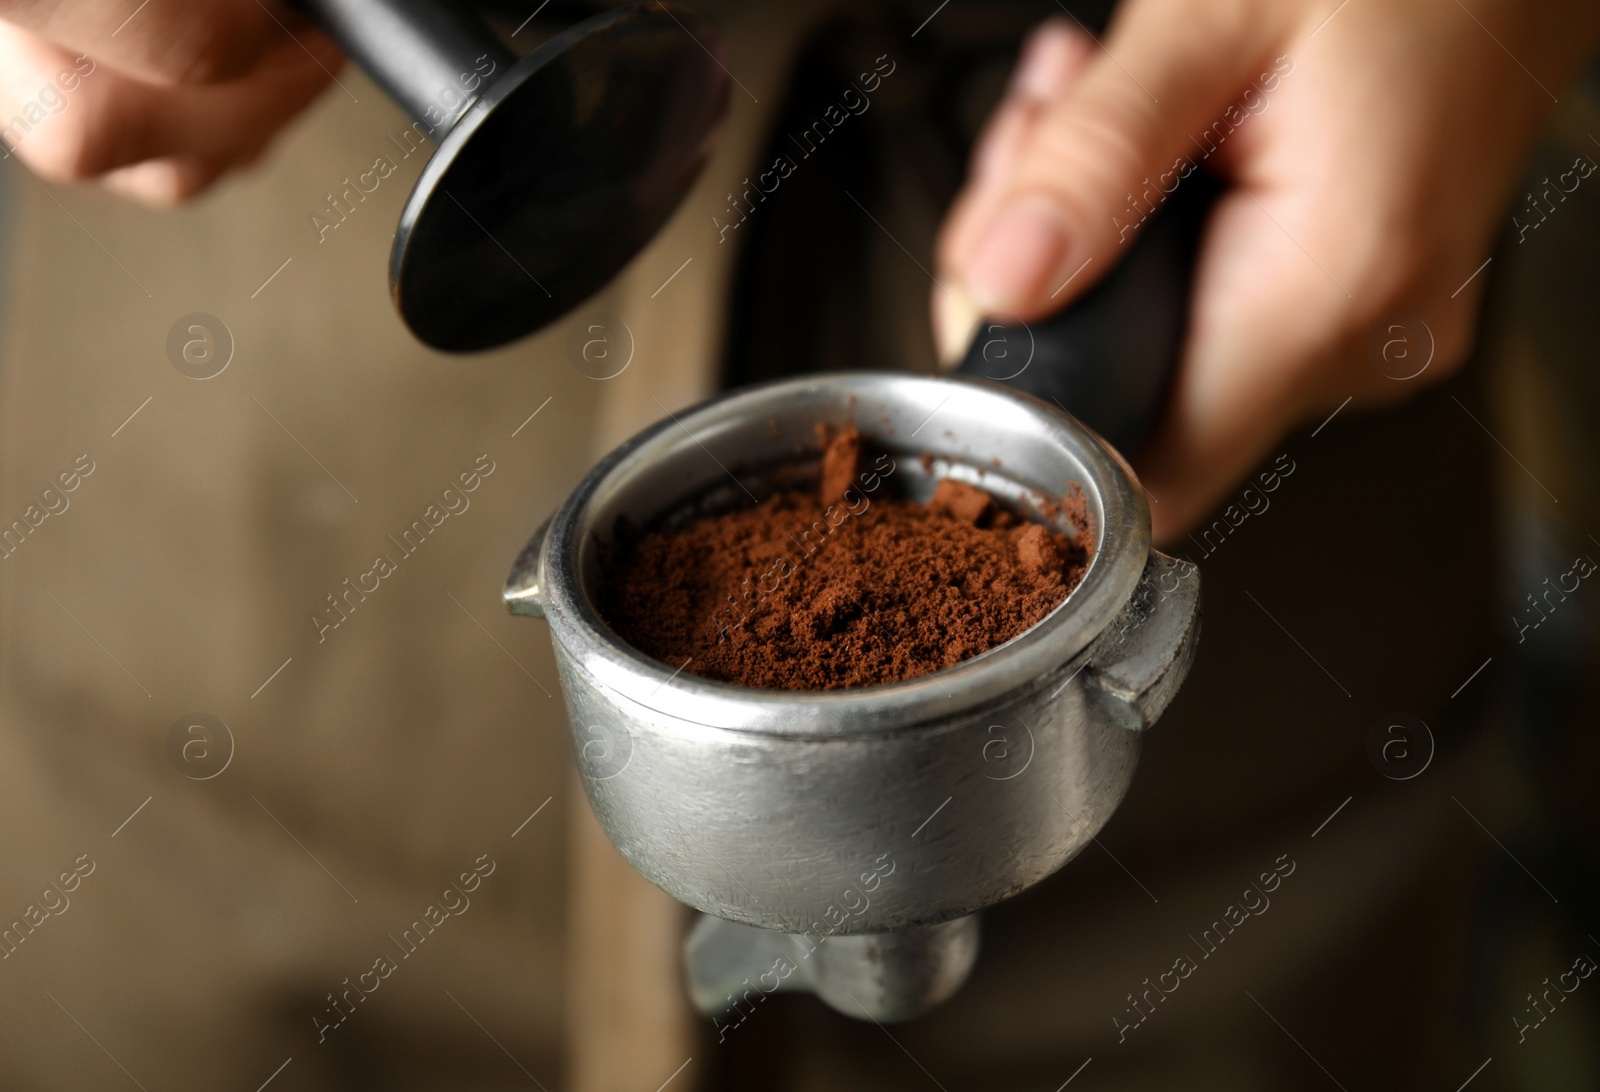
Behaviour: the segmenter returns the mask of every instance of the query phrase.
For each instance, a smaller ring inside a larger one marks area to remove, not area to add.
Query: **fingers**
[[[1246,194],[1236,192],[1221,199],[1213,212],[1195,278],[1188,337],[1162,419],[1135,468],[1151,497],[1152,533],[1158,543],[1168,544],[1223,501],[1235,482],[1265,458],[1286,427],[1325,399],[1322,377],[1336,348],[1330,339],[1346,299]]]
[[[305,22],[274,0],[152,0],[145,3],[83,3],[70,0],[0,0],[0,18],[55,42],[74,55],[82,53],[143,81],[160,84],[203,84],[229,80],[245,74],[284,39],[286,26],[297,27]]]
[[[1040,25],[1027,38],[1004,97],[973,153],[973,194],[988,194],[1002,188],[1041,113],[1070,90],[1087,67],[1094,49],[1093,40],[1075,24],[1057,17]]]
[[[1028,37],[1004,97],[990,119],[973,152],[969,185],[959,196],[948,217],[942,249],[969,250],[971,232],[989,220],[1004,197],[1018,159],[1032,137],[1040,117],[1051,104],[1066,94],[1086,69],[1095,48],[1093,40],[1074,23],[1058,17],[1042,24]],[[952,367],[964,354],[982,313],[971,304],[958,275],[947,272],[940,285],[932,291],[931,306],[937,353],[942,364]]]
[[[1198,521],[1236,496],[1241,478],[1270,458],[1290,428],[1325,417],[1349,403],[1356,407],[1393,403],[1454,372],[1468,353],[1475,302],[1471,285],[1453,299],[1454,277],[1468,275],[1486,243],[1462,225],[1438,247],[1397,237],[1386,251],[1372,252],[1350,231],[1339,233],[1319,212],[1335,204],[1338,179],[1300,191],[1236,189],[1217,202],[1210,219],[1196,274],[1187,341],[1163,417],[1135,466],[1152,498],[1152,534],[1159,545],[1172,545]],[[1397,193],[1370,193],[1373,209],[1391,204]],[[1395,274],[1396,267],[1423,272]],[[1452,271],[1444,281],[1434,273]]]
[[[42,176],[57,181],[74,181],[103,176],[117,192],[156,204],[168,204],[194,195],[230,168],[253,160],[279,128],[318,95],[341,60],[335,47],[321,34],[306,34],[302,43],[285,38],[246,76],[220,84],[184,88],[153,85],[91,62],[17,28],[0,25],[0,72],[13,74],[0,89],[0,104],[11,123],[0,133],[15,155]]]
[[[204,191],[226,171],[231,164],[194,156],[175,156],[149,160],[109,172],[99,180],[105,188],[125,198],[156,207],[174,206]]]
[[[980,310],[1032,319],[1059,309],[1115,264],[1121,246],[1135,234],[1146,210],[1177,183],[1175,162],[1196,152],[1193,138],[1211,126],[1254,77],[1277,37],[1270,6],[1249,3],[1187,4],[1172,0],[1134,0],[1123,5],[1108,38],[1067,92],[1042,108],[1012,159],[1005,182],[976,181],[974,187],[994,190],[963,200],[941,240],[941,265],[952,272]]]

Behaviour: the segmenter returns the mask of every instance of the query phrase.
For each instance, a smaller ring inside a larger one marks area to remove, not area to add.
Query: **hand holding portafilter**
[[[1076,416],[1131,459],[1152,433],[1182,352],[1187,307],[1202,228],[1219,189],[1215,181],[1198,173],[1182,182],[1139,236],[1132,240],[1117,267],[1074,303],[1044,319],[1028,324],[997,318],[983,321],[956,372],[990,378],[1045,400]]]
[[[431,0],[303,0],[304,7],[439,144],[402,211],[391,254],[389,287],[402,318],[419,339],[437,348],[459,352],[492,348],[529,334],[560,317],[607,283],[653,237],[693,184],[710,152],[726,105],[728,77],[717,57],[719,45],[712,31],[692,13],[657,2],[605,11],[559,34],[518,61],[475,15]]]

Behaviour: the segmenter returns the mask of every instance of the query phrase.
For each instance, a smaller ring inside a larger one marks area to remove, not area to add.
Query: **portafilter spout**
[[[557,35],[518,60],[474,13],[432,0],[301,0],[302,6],[439,145],[405,203],[390,255],[390,289],[401,318],[422,342],[449,351],[483,350],[511,342],[559,318],[609,282],[654,235],[689,191],[712,149],[726,107],[728,79],[717,38],[700,17],[668,3],[643,3],[607,10]]]

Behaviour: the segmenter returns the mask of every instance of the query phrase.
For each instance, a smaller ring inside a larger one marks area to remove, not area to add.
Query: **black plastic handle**
[[[1189,296],[1203,223],[1218,191],[1215,181],[1197,172],[1184,180],[1154,213],[1114,270],[1073,305],[1043,321],[1024,326],[991,322],[982,327],[957,372],[991,378],[1055,403],[1091,427],[1125,455],[1133,456],[1150,434],[1161,411],[1183,345]]]

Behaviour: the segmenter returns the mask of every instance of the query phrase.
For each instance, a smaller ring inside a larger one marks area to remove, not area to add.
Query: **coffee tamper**
[[[704,20],[670,3],[648,3],[616,8],[574,25],[518,60],[475,13],[433,0],[299,0],[304,8],[438,144],[410,195],[395,233],[389,272],[391,293],[404,322],[421,341],[449,352],[488,349],[527,335],[562,316],[607,283],[653,237],[691,187],[712,149],[726,107],[728,80],[718,40]]]

